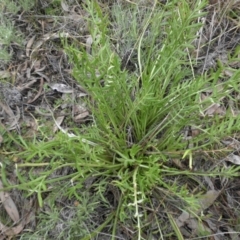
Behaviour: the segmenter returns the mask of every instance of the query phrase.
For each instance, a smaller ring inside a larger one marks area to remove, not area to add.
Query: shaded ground
[[[35,133],[38,137],[40,131],[48,131],[49,137],[59,130],[59,126],[70,129],[74,133],[74,128],[81,127],[81,124],[91,122],[90,113],[80,99],[88,93],[71,76],[72,65],[63,47],[63,41],[86,48],[90,51],[92,39],[88,32],[86,19],[88,15],[84,10],[82,1],[71,1],[57,5],[59,9],[54,9],[50,2],[45,5],[40,0],[36,5],[34,10],[27,12],[19,12],[17,16],[12,16],[15,26],[20,30],[24,37],[23,47],[12,42],[8,50],[12,52],[12,60],[8,63],[1,62],[1,74],[10,77],[11,83],[0,83],[1,114],[0,114],[2,127],[9,131],[20,134],[25,138],[32,138]],[[196,48],[190,55],[197,58],[199,62],[194,70],[196,74],[203,74],[216,68],[217,64],[222,64],[229,67],[222,79],[229,77],[240,68],[239,51],[235,61],[229,62],[228,54],[233,55],[239,46],[240,40],[239,22],[240,6],[240,1],[228,1],[224,2],[210,1],[206,10],[208,14],[206,18],[203,18],[204,26],[199,33],[199,37],[195,41]],[[211,218],[203,222],[204,230],[214,234],[207,239],[240,239],[240,179],[226,180],[221,178],[204,177],[195,179],[194,188],[201,182],[213,191],[220,190],[218,194],[213,197],[206,195],[206,199],[211,197],[209,209],[207,202],[203,209],[204,215],[211,215]],[[173,199],[160,206],[158,202],[160,192],[156,189],[153,193],[153,206],[149,206],[149,220],[145,232],[145,239],[159,239],[159,233],[154,233],[157,228],[155,219],[159,222],[164,222],[167,216],[166,208],[177,219],[183,235],[187,239],[194,239],[197,221],[194,217],[181,215],[180,211],[174,207],[178,200]],[[50,191],[46,193],[46,203],[42,209],[39,208],[36,196],[26,198],[20,191],[12,190],[10,194],[19,211],[24,223],[20,231],[16,230],[12,235],[20,235],[29,231],[38,231],[39,215],[53,211],[47,204],[48,195],[57,193]],[[75,207],[79,204],[76,200],[59,197],[56,201],[56,208],[60,210],[59,219],[52,223],[52,229],[44,239],[56,238],[67,227],[67,223],[76,217]],[[116,205],[118,190],[110,186],[105,197],[109,200],[108,204],[100,203],[92,213],[91,218],[93,229],[98,227],[106,218],[107,213]],[[128,56],[129,49],[124,48],[124,39],[119,42],[120,48],[119,54],[125,64],[124,68],[133,71],[137,60]],[[239,147],[239,136],[231,136],[222,144],[227,148],[232,148],[238,165]],[[119,239],[135,239],[130,226],[119,226],[117,233]],[[196,162],[195,169],[208,169],[210,156],[202,154]],[[107,226],[93,239],[110,239]],[[8,179],[13,185],[18,182],[9,162]],[[106,1],[102,1],[100,5],[106,14],[110,14],[110,4]],[[187,169],[187,163],[173,161],[172,165],[182,170]],[[213,105],[208,114],[215,112],[223,113],[225,108]],[[72,169],[66,169],[55,174],[62,175],[71,174]],[[191,136],[194,130],[188,129],[186,135]],[[166,237],[170,227],[162,230]],[[215,157],[222,161],[222,157],[216,153]],[[239,114],[238,108],[234,108],[235,114]],[[170,235],[165,239],[174,239]],[[48,14],[51,7],[53,14]],[[119,4],[130,4],[123,1]],[[227,168],[231,163],[225,163]],[[2,211],[4,211],[4,205],[1,205]],[[165,197],[160,195],[163,202]],[[14,161],[19,161],[12,156]],[[164,204],[166,209],[161,209]],[[230,105],[231,101],[225,104]],[[114,42],[114,46],[118,45]]]

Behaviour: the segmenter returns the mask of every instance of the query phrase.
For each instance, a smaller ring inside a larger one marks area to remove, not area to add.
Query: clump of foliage
[[[230,110],[222,116],[217,115],[209,116],[203,113],[212,103],[221,103],[223,98],[231,98],[231,93],[237,90],[239,72],[235,72],[227,81],[219,81],[222,71],[222,66],[215,72],[197,76],[194,71],[194,61],[190,55],[197,32],[201,26],[197,20],[204,15],[203,9],[204,5],[203,1],[196,1],[193,5],[187,1],[170,1],[163,5],[155,2],[149,6],[132,5],[130,11],[133,17],[133,25],[129,28],[130,34],[135,34],[135,39],[134,45],[129,39],[129,46],[136,51],[136,69],[133,73],[122,67],[122,60],[114,49],[111,36],[113,31],[107,14],[103,14],[102,10],[96,1],[88,0],[85,6],[89,16],[89,27],[92,40],[91,53],[83,47],[79,49],[73,46],[65,46],[74,66],[73,74],[78,83],[84,87],[90,95],[86,100],[91,111],[93,120],[91,125],[84,126],[79,130],[79,135],[73,135],[62,130],[52,139],[45,138],[40,141],[36,138],[32,144],[27,144],[21,139],[22,144],[26,150],[18,155],[25,160],[23,164],[18,164],[17,172],[20,182],[18,188],[31,191],[37,193],[39,204],[43,205],[42,194],[47,191],[49,185],[69,179],[71,183],[65,190],[64,194],[69,198],[74,197],[82,202],[81,191],[92,191],[99,196],[98,200],[110,204],[105,194],[110,185],[115,191],[115,208],[105,216],[105,220],[100,227],[88,234],[84,239],[90,239],[111,222],[110,227],[113,237],[116,235],[118,222],[131,223],[137,233],[138,239],[143,239],[144,226],[148,223],[146,206],[151,204],[151,200],[154,189],[158,188],[167,199],[179,199],[182,204],[179,208],[199,209],[196,198],[204,188],[192,196],[189,186],[181,183],[181,176],[188,178],[205,175],[209,176],[222,175],[226,177],[237,175],[235,168],[228,168],[224,173],[217,166],[209,171],[191,171],[195,157],[199,152],[210,151],[220,144],[221,139],[232,134],[239,129],[239,116],[233,116]],[[20,167],[44,167],[46,170],[37,175],[35,171],[29,171],[29,180],[24,177]],[[187,158],[190,170],[181,170],[172,164],[172,159],[180,159]],[[188,126],[198,130],[198,134],[189,140],[185,138],[183,132]],[[68,174],[57,178],[56,171],[66,168],[75,169]],[[211,96],[199,102],[201,92],[211,92]],[[112,19],[118,19],[116,9]],[[139,20],[137,16],[140,11],[144,12]],[[138,25],[140,20],[143,24]]]

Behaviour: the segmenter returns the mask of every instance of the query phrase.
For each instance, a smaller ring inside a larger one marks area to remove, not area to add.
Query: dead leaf
[[[86,111],[82,113],[77,115],[78,116],[74,116],[74,121],[77,122],[81,121],[82,120],[88,116],[89,116],[89,113],[86,109]]]
[[[5,121],[8,126],[7,128],[8,130],[12,130],[15,129],[19,121],[20,117],[20,110],[17,106],[16,109],[17,109],[17,113],[15,116],[12,110],[8,105],[4,104],[0,101],[0,106],[8,116],[6,117]]]
[[[53,130],[54,134],[58,129],[58,125],[59,127],[62,123],[65,117],[66,116],[60,116],[56,118],[55,121],[56,121],[54,127],[53,126]]]
[[[27,68],[26,74],[28,79],[32,78],[31,77],[31,71],[32,69],[31,68]]]
[[[9,194],[3,191],[0,191],[0,199],[5,209],[9,216],[13,221],[15,223],[19,222],[20,220],[20,218],[19,213],[15,204]],[[15,227],[10,228],[0,222],[0,230],[2,235],[13,236],[17,235],[18,234],[22,231],[24,226],[22,225],[24,224],[20,223]],[[1,180],[0,181],[0,189],[3,189],[3,186]],[[0,237],[2,237],[1,235]]]
[[[2,109],[3,111],[4,109],[5,114],[6,112],[8,116],[13,118],[14,116],[13,112],[10,107],[0,101],[0,106]]]
[[[226,157],[226,161],[230,162],[237,165],[240,165],[240,157],[237,155],[233,154],[230,154]]]
[[[214,190],[214,186],[212,181],[211,181],[210,177],[206,176],[204,176],[204,179],[208,185],[211,190]]]
[[[14,221],[14,223],[18,222],[20,218],[17,208],[9,194],[5,192],[1,191],[0,192],[0,198],[3,205],[10,218]],[[0,181],[0,189],[3,189],[3,186],[1,180]]]
[[[74,121],[77,122],[82,122],[84,118],[88,117],[89,116],[89,112],[86,108],[86,107],[79,105],[74,105],[73,108]]]
[[[50,83],[52,84],[48,84],[50,88],[57,91],[61,93],[73,93],[74,91],[74,89],[64,84],[60,83]]]
[[[223,73],[225,76],[232,77],[232,76],[234,73],[235,72],[228,69],[226,69],[222,71],[224,72]]]
[[[237,194],[240,198],[240,191],[236,191]]]
[[[25,227],[21,224],[23,223],[21,223],[15,227],[10,228],[6,226],[0,222],[0,229],[1,233],[2,233],[8,236],[15,236],[19,234],[23,229]]]
[[[10,75],[9,71],[0,71],[0,78],[2,79],[6,78],[10,78],[11,74]]]
[[[211,206],[215,201],[218,197],[220,193],[220,191],[213,190],[209,190],[206,194],[200,197],[199,200],[198,200],[201,207],[201,211],[203,211]]]
[[[44,74],[38,71],[35,72],[35,73],[40,76],[44,78],[47,82],[50,82],[50,79]]]
[[[222,108],[220,104],[216,103],[215,103],[211,105],[206,109],[205,110],[204,112],[206,116],[212,116],[216,114],[223,115],[227,112]]]
[[[45,66],[44,66],[41,68],[40,69],[41,65],[41,61],[39,60],[34,60],[31,65],[31,69],[32,68],[36,71],[42,71],[47,67]]]
[[[69,7],[66,3],[65,1],[61,1],[61,6],[64,11],[68,12],[69,11]]]
[[[60,32],[62,33],[57,32],[55,33],[48,33],[43,35],[41,39],[38,39],[33,45],[32,49],[33,49],[30,55],[30,59],[32,59],[32,57],[33,53],[37,51],[43,44],[45,42],[51,39],[52,40],[59,38],[68,38],[70,36],[69,33],[65,32]]]
[[[16,111],[16,116],[15,114],[13,118],[12,118],[10,123],[9,124],[10,126],[6,129],[11,130],[16,129],[17,126],[19,122],[21,115],[21,113],[19,107],[16,107],[17,113]]]
[[[231,138],[227,138],[223,140],[221,140],[221,144],[222,143],[229,148],[232,148],[236,150],[240,149],[240,143],[237,139]]]
[[[188,213],[189,212],[183,211],[181,215],[176,219],[176,223],[179,228],[183,226],[188,219],[190,218],[190,214]]]
[[[224,107],[219,103],[214,103],[212,98],[211,97],[213,91],[211,90],[209,91],[205,91],[205,92],[200,94],[200,105],[201,103],[203,110],[204,108],[203,112],[201,112],[202,115],[207,116],[213,116],[216,114],[221,115],[225,115],[226,113],[226,111]],[[222,92],[222,86],[220,85],[221,86],[216,86],[216,89],[219,91],[217,92]],[[219,101],[223,100],[223,96]]]
[[[44,42],[44,41],[45,40],[41,39],[37,41],[35,41],[37,42],[33,45],[31,54],[30,55],[30,60],[32,57],[33,53],[37,51],[41,46]]]
[[[38,92],[32,100],[28,100],[27,104],[28,102],[28,104],[34,102],[41,94],[43,89],[43,85],[44,81],[43,78],[41,78],[40,83],[40,84]]]
[[[69,33],[65,32],[58,32],[54,33],[50,33],[44,34],[42,39],[44,42],[51,39],[52,40],[60,38],[67,38],[69,37]]]
[[[34,65],[33,65],[36,73],[37,72],[43,72],[41,71],[45,70],[46,66],[44,66],[40,68],[41,64],[41,62],[39,61],[35,61]]]
[[[16,87],[19,92],[20,90],[20,92],[31,87],[33,84],[37,82],[37,79],[35,79],[31,80],[31,81],[26,83],[25,85],[20,87],[21,86]]]
[[[190,237],[197,236],[203,231],[205,231],[211,233],[211,229],[207,227],[204,223],[200,221],[192,214],[186,211],[183,211],[181,215],[175,220],[176,224],[181,231],[184,236],[186,237]],[[200,208],[195,214],[198,214],[212,205],[213,203],[219,195],[220,191],[210,190],[199,198],[198,201]],[[184,226],[187,226],[187,228],[192,230],[190,232],[185,230]]]
[[[89,94],[82,92],[79,93],[75,96],[78,97],[79,97],[79,98],[87,96]]]
[[[26,46],[26,56],[29,57],[30,55],[30,51],[34,41],[36,37],[36,35],[34,35],[28,42]]]
[[[86,40],[86,52],[89,54],[91,54],[91,48],[93,41],[93,39],[91,35],[89,35]]]
[[[203,211],[211,206],[217,198],[219,196],[220,192],[220,191],[213,190],[209,190],[206,194],[202,195],[198,200],[198,201],[200,208],[196,214],[201,213],[199,212]],[[189,213],[185,211],[183,211],[183,212],[176,220],[176,222],[179,228],[183,226],[187,220],[191,219],[189,218],[194,218],[194,216]]]

